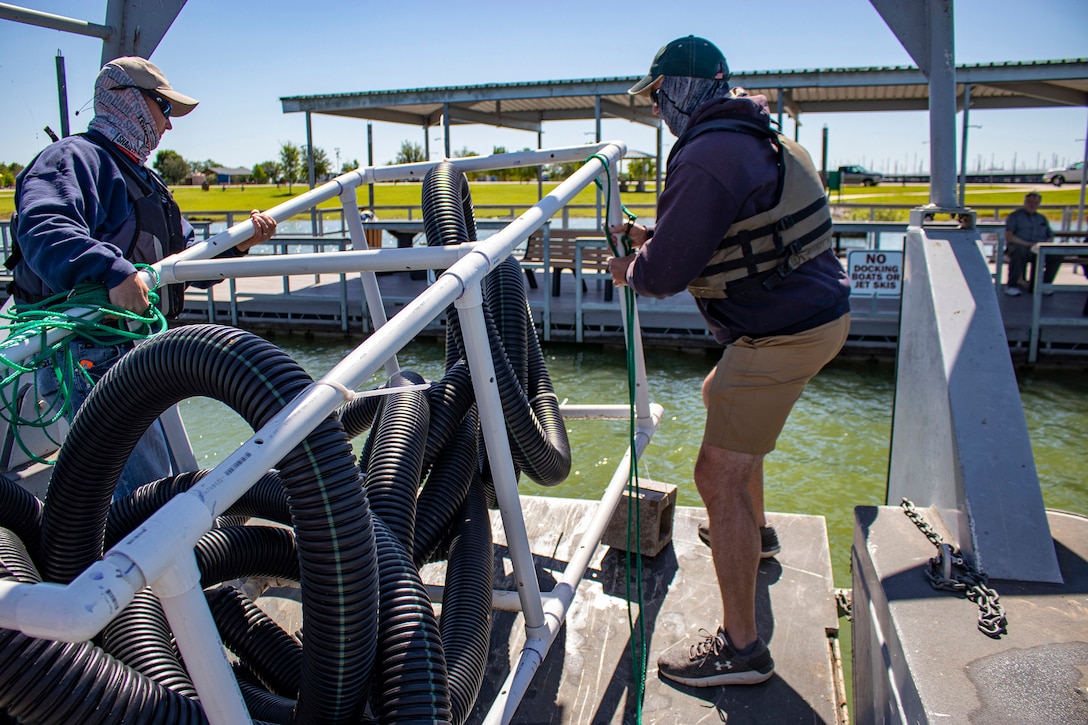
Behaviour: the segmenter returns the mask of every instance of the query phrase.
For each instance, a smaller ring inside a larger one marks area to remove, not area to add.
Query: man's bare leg
[[[757,638],[755,611],[755,589],[760,559],[759,523],[762,513],[755,505],[751,488],[762,468],[762,456],[742,453],[703,443],[696,462],[694,479],[698,490],[707,508],[710,521],[711,547],[723,605],[722,625],[735,646],[742,649],[753,643]],[[760,477],[759,498],[762,498],[762,481]]]

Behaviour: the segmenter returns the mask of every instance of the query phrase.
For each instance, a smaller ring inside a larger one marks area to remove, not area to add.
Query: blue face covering
[[[94,99],[95,116],[89,124],[89,129],[97,131],[137,158],[141,164],[145,164],[151,153],[158,145],[161,139],[154,120],[141,91],[137,88],[115,88],[134,85],[133,79],[120,68],[107,64],[100,72],[96,80]]]
[[[686,128],[692,114],[700,106],[710,100],[728,96],[730,88],[728,80],[675,76],[666,76],[662,79],[660,100],[658,107],[658,112],[674,136],[680,137]]]

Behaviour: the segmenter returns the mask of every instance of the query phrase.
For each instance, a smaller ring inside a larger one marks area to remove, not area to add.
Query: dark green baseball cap
[[[725,57],[717,47],[710,41],[690,35],[672,41],[661,48],[654,57],[648,75],[628,90],[628,94],[639,95],[647,92],[656,81],[663,76],[677,76],[727,80],[731,76]]]

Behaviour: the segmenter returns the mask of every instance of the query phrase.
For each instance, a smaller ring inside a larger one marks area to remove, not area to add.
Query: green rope
[[[24,428],[40,428],[51,443],[60,446],[47,429],[64,418],[71,419],[74,413],[71,400],[77,374],[93,385],[94,379],[72,352],[70,344],[75,337],[103,346],[112,346],[149,337],[167,329],[168,323],[157,306],[159,294],[149,291],[150,308],[143,316],[111,304],[105,285],[85,283],[76,286],[71,292],[58,294],[35,304],[18,305],[0,314],[0,419],[9,424],[15,442],[30,459],[39,463],[52,464],[29,450],[20,432]],[[48,411],[34,406],[35,416],[23,416],[20,412],[20,378],[50,364],[54,372],[58,386],[57,400]],[[37,342],[36,350],[18,360],[13,358],[10,351],[29,342]],[[71,334],[47,345],[46,333],[56,329],[68,330]],[[136,265],[138,269],[150,269],[155,276],[155,288],[160,284],[157,273],[148,265]],[[76,310],[83,310],[85,316],[69,315]]]
[[[635,543],[636,592],[639,611],[637,637],[632,611],[631,573],[632,559],[631,555],[632,541],[640,541],[641,521],[638,457],[636,451],[636,368],[634,354],[634,293],[629,286],[624,286],[626,316],[626,356],[629,403],[629,445],[631,452],[631,464],[628,483],[628,515],[626,565],[626,595],[629,630],[632,638],[632,663],[635,682],[636,722],[641,724],[645,689],[647,660],[644,595],[643,591],[641,546]],[[605,189],[605,218],[603,232],[615,257],[624,257],[632,252],[631,240],[626,231],[621,237],[622,250],[618,248],[607,225],[612,206],[610,168],[608,161],[601,154],[592,154],[585,160],[598,159],[604,167],[607,183]],[[620,208],[627,218],[627,232],[638,218],[620,202]],[[598,188],[603,188],[599,177],[594,179]]]

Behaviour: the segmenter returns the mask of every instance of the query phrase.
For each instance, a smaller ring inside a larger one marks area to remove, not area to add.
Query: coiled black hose
[[[251,717],[273,723],[287,723],[291,720],[296,702],[294,698],[283,697],[269,692],[259,685],[246,678],[247,670],[243,667],[235,665],[235,671],[241,693]]]
[[[121,468],[143,431],[168,407],[185,398],[201,395],[225,402],[257,429],[312,383],[308,375],[285,353],[250,333],[211,325],[178,328],[156,337],[127,354],[100,380],[80,411],[59,456],[42,522],[42,567],[49,581],[68,581],[102,554],[106,514]],[[377,558],[369,509],[343,428],[332,418],[325,420],[280,463],[279,469],[296,533],[308,637],[296,716],[298,722],[353,722],[368,690],[374,663],[377,602]]]
[[[297,557],[288,531],[258,527],[220,528],[207,533],[196,548],[205,585],[236,576],[261,575],[316,581],[337,578],[339,605],[328,614],[374,612],[381,601],[369,653],[379,646],[383,667],[371,699],[383,721],[464,721],[473,707],[486,663],[493,558],[478,424],[457,324],[445,377],[425,394],[399,393],[389,400],[367,399],[339,411],[343,426],[328,420],[219,519],[221,525],[253,515],[293,525],[299,533]],[[177,398],[205,395],[226,402],[257,429],[311,382],[278,350],[209,326],[166,344],[159,339],[126,358],[143,360],[115,366],[115,395],[93,394],[81,415],[111,432],[108,443],[73,428],[44,515],[37,500],[22,499],[18,527],[43,545],[44,570],[56,581],[68,580],[171,497],[195,485],[207,472],[184,474],[146,486],[110,510],[109,500],[126,458],[147,425]],[[334,673],[311,662],[332,643],[321,628],[328,617],[302,587],[306,623],[305,648],[232,589],[222,587],[209,596],[224,638],[242,659],[239,671],[250,673],[275,692],[267,692],[241,676],[239,682],[255,715],[279,722],[338,722],[361,718],[374,656],[339,658]],[[484,286],[485,316],[517,465],[543,483],[558,483],[569,472],[569,447],[528,309],[520,267],[510,259],[489,275]],[[194,699],[183,668],[167,662],[168,634],[153,597],[141,594],[131,616],[117,620],[103,636],[140,667],[170,685],[165,688],[99,653],[122,694],[102,722],[188,722]],[[474,241],[477,232],[466,178],[446,163],[424,185],[425,222],[431,243]],[[450,556],[441,624],[436,623],[415,567],[444,543]],[[373,426],[366,457],[367,483],[386,519],[372,518],[346,445],[345,427],[353,435]],[[162,655],[140,657],[143,635],[128,629],[134,618],[155,631],[152,646]],[[88,450],[119,450],[117,460],[92,460]],[[84,674],[75,689],[85,695],[99,685]],[[62,533],[77,508],[88,522]],[[70,679],[80,675],[73,663],[54,658]],[[364,575],[345,571],[355,561],[369,562]],[[155,401],[131,394],[139,389],[154,389]],[[328,543],[330,508],[337,547]],[[323,541],[307,541],[307,533],[320,529]],[[305,487],[302,478],[318,479],[322,485]],[[90,491],[77,497],[76,479]],[[110,388],[108,375],[95,391]],[[241,369],[260,382],[242,380]],[[422,474],[429,473],[416,501]],[[529,423],[515,419],[527,410]]]
[[[43,505],[39,499],[7,476],[0,474],[0,511],[4,512],[2,524],[13,532],[22,541],[34,546],[38,543],[40,533]],[[34,553],[33,546],[28,546],[30,553]]]
[[[448,537],[473,480],[478,474],[479,421],[475,408],[471,408],[445,450],[445,454],[433,466],[416,502],[416,519],[414,533],[413,559],[417,567],[422,567]]]
[[[432,384],[428,391],[431,413],[431,419],[423,461],[424,470],[429,469],[438,459],[440,453],[454,435],[468,411],[475,405],[475,397],[467,364],[462,359],[447,369],[441,381]]]
[[[286,697],[297,697],[302,667],[302,645],[238,590],[230,586],[219,586],[205,593],[224,644],[260,679],[262,685],[274,694]]]
[[[280,527],[249,525],[214,529],[205,533],[193,548],[201,574],[201,585],[205,588],[221,583],[249,577],[263,577],[299,581],[300,573],[295,536],[292,530]]]
[[[383,665],[376,671],[372,701],[380,721],[392,723],[411,722],[446,723],[451,721],[447,673],[442,642],[429,598],[408,552],[394,533],[375,515],[374,528],[381,563],[379,587],[381,591],[378,636],[378,653]]]
[[[443,246],[476,241],[477,235],[474,213],[468,181],[464,174],[450,162],[441,162],[430,169],[423,179],[421,203],[428,246]]]
[[[550,380],[528,380],[528,360],[531,354],[530,338],[535,341],[535,328],[528,317],[524,283],[518,262],[509,256],[493,270],[485,281],[484,317],[515,466],[541,485],[557,485],[569,475],[571,455],[557,400],[550,388]],[[464,241],[471,214],[465,211],[465,204],[471,204],[464,175],[447,162],[434,166],[424,178],[424,213],[429,245],[457,244]],[[456,309],[452,306],[447,312],[447,328],[457,353],[447,350],[447,365],[460,358],[467,358]],[[526,395],[526,388],[541,390],[530,400]],[[509,352],[504,345],[507,339],[512,344]],[[427,221],[428,209],[435,219]],[[495,309],[499,310],[497,322]]]
[[[366,469],[364,484],[373,511],[398,538],[407,550],[411,551],[414,535],[417,493],[420,485],[422,461],[430,415],[429,403],[426,391],[413,390],[387,395],[381,423],[370,438],[373,443],[373,450]],[[392,376],[388,387],[394,388],[424,383],[423,378],[414,372],[403,371]]]
[[[207,474],[208,469],[191,472],[185,472],[141,486],[128,495],[112,503],[107,519],[104,540],[104,549],[109,550],[126,535],[174,496],[189,489]],[[290,525],[290,512],[281,480],[277,471],[270,471],[265,474],[230,507],[217,521],[218,526],[239,526],[243,524],[234,522],[255,517]]]
[[[56,642],[29,637],[15,630],[0,629],[0,706],[20,722],[50,725],[68,725],[72,723],[136,723],[180,725],[203,724],[207,722],[197,701],[178,694],[144,676],[90,643]],[[36,583],[42,581],[20,540],[9,530],[0,528],[0,579]]]
[[[481,483],[478,474],[463,502],[449,547],[449,556],[440,627],[441,637],[445,650],[448,673],[452,720],[458,725],[464,722],[471,713],[483,680],[488,655],[491,620],[494,561],[491,526]]]
[[[194,686],[173,645],[169,623],[158,599],[148,588],[136,593],[133,600],[102,632],[102,648],[122,662],[162,685],[184,696],[194,699],[199,699]]]
[[[545,388],[530,401],[518,382],[514,371],[505,359],[489,309],[485,304],[483,311],[488,335],[492,343],[492,353],[495,364],[495,377],[500,396],[514,463],[533,480],[543,485],[556,485],[564,481],[569,474],[571,459],[570,449],[557,398],[550,389],[550,384],[540,380],[530,382],[531,388]],[[451,336],[464,355],[464,342],[457,326],[451,324]]]
[[[346,403],[339,409],[338,414],[348,436],[351,440],[370,429],[379,413],[381,400],[381,396],[370,396],[372,397],[356,398]]]

